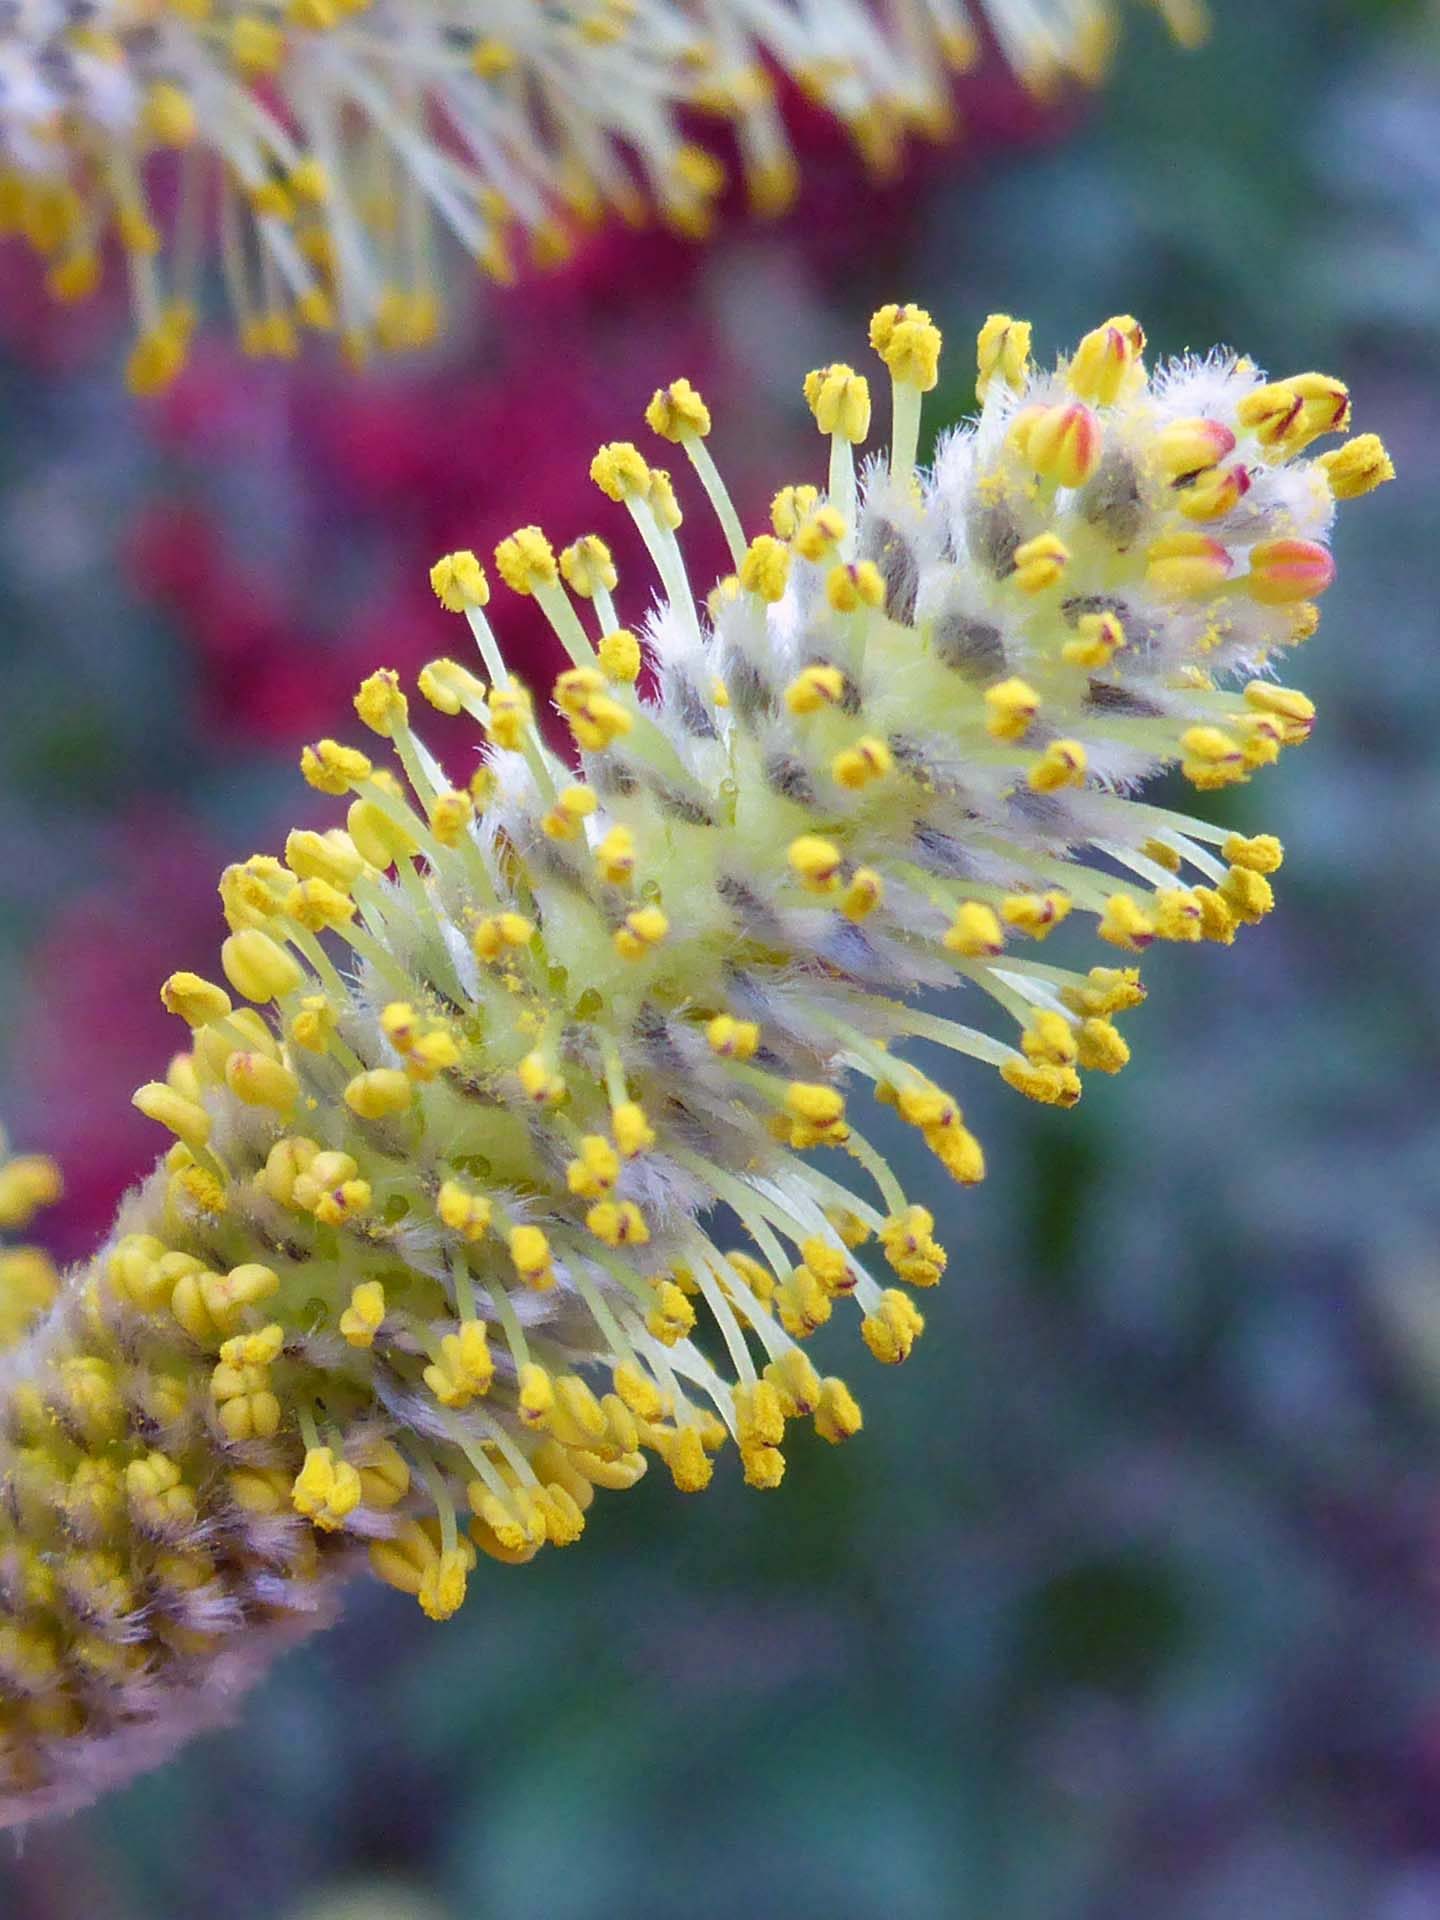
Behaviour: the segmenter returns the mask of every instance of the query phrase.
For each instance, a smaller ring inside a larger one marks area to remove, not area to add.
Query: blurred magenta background
[[[619,1913],[830,1920],[1425,1920],[1440,1912],[1440,1009],[1431,939],[1440,934],[1440,659],[1433,531],[1440,493],[1440,25],[1427,4],[1219,0],[1212,48],[1183,60],[1136,9],[1110,91],[1042,113],[992,73],[967,90],[971,141],[875,191],[825,126],[802,124],[808,183],[799,212],[774,227],[731,213],[708,252],[656,233],[597,235],[564,273],[498,296],[463,287],[443,346],[371,377],[245,363],[216,335],[163,400],[137,407],[117,382],[114,311],[50,312],[16,252],[0,251],[0,874],[0,1108],[18,1145],[55,1151],[70,1185],[53,1242],[83,1253],[157,1144],[127,1099],[177,1043],[156,991],[172,968],[213,963],[219,866],[330,812],[294,772],[302,740],[350,729],[353,686],[378,663],[412,671],[457,642],[425,579],[432,558],[538,520],[557,543],[598,528],[629,551],[586,469],[598,442],[632,434],[654,385],[687,373],[715,412],[714,449],[752,526],[780,483],[818,475],[823,452],[798,391],[810,365],[864,355],[865,320],[883,299],[921,300],[948,333],[931,428],[971,406],[974,330],[997,307],[1032,317],[1044,356],[1116,310],[1140,315],[1157,356],[1228,340],[1279,374],[1318,365],[1350,381],[1359,425],[1388,439],[1402,482],[1347,511],[1336,542],[1341,577],[1293,677],[1321,702],[1313,745],[1220,806],[1288,844],[1278,912],[1232,949],[1171,949],[1151,960],[1133,1067],[1070,1114],[1033,1110],[981,1075],[957,1087],[993,1168],[980,1191],[934,1196],[953,1263],[904,1376],[861,1377],[866,1434],[843,1454],[804,1448],[769,1499],[728,1484],[693,1503],[656,1484],[601,1509],[578,1552],[485,1573],[459,1621],[435,1629],[394,1594],[357,1591],[343,1627],[284,1663],[231,1731],[0,1865],[0,1912],[17,1919],[606,1920]],[[511,653],[538,682],[551,662],[528,605],[505,595],[497,616]],[[696,512],[698,574],[721,563]]]

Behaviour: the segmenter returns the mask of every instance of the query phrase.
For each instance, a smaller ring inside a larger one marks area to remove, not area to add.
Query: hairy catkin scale
[[[783,72],[847,127],[876,173],[896,170],[908,137],[947,138],[955,131],[948,71],[977,63],[986,30],[1023,81],[1036,90],[1102,77],[1120,0],[688,0],[278,0],[13,0],[0,13],[0,231],[22,234],[48,263],[49,291],[69,303],[93,294],[111,235],[124,253],[139,336],[127,370],[135,391],[162,389],[180,370],[197,317],[211,229],[243,350],[256,356],[294,357],[306,332],[334,335],[349,362],[429,343],[441,320],[443,239],[501,282],[526,258],[543,269],[567,258],[575,230],[613,212],[638,223],[653,209],[683,233],[705,233],[725,168],[695,133],[718,121],[733,128],[753,204],[773,214],[792,200],[797,172],[775,96],[774,72]],[[1149,0],[1185,45],[1204,37],[1206,0]]]
[[[1140,802],[1139,781],[1175,763],[1200,791],[1239,783],[1311,732],[1312,705],[1267,672],[1315,627],[1334,505],[1390,477],[1373,435],[1312,460],[1306,449],[1349,425],[1346,389],[1315,373],[1271,383],[1230,354],[1146,372],[1139,324],[1116,316],[1050,371],[1032,366],[1028,326],[994,315],[979,335],[980,419],[942,440],[932,475],[915,472],[922,394],[936,384],[940,334],[920,308],[884,308],[870,334],[891,378],[892,445],[857,476],[854,449],[870,425],[869,382],[844,365],[817,370],[805,393],[830,452],[827,483],[782,488],[767,530],[747,539],[707,449],[708,409],[685,380],[655,393],[646,421],[688,464],[730,542],[735,570],[698,604],[685,570],[676,487],[629,442],[601,449],[592,477],[638,527],[655,569],[629,603],[660,599],[641,636],[619,624],[617,570],[596,534],[556,552],[539,528],[521,527],[494,556],[507,588],[536,599],[573,661],[550,691],[580,765],[549,751],[485,613],[490,583],[473,553],[442,558],[432,584],[478,642],[477,668],[441,657],[420,674],[419,693],[478,754],[456,787],[411,728],[408,690],[382,669],[356,695],[364,743],[307,746],[301,769],[344,819],[225,872],[222,980],[176,972],[162,990],[191,1043],[135,1101],[175,1139],[95,1260],[15,1313],[0,1384],[0,1817],[73,1806],[210,1720],[279,1643],[313,1623],[358,1557],[438,1620],[458,1609],[479,1554],[511,1564],[578,1539],[597,1491],[629,1488],[657,1457],[682,1491],[701,1491],[730,1438],[751,1486],[776,1487],[792,1422],[838,1444],[862,1425],[851,1388],[810,1359],[810,1337],[851,1317],[876,1361],[904,1362],[925,1325],[915,1300],[945,1269],[933,1221],[862,1132],[847,1090],[867,1081],[961,1185],[982,1179],[985,1159],[954,1098],[905,1059],[912,1038],[980,1061],[1036,1101],[1071,1106],[1088,1071],[1117,1072],[1129,1057],[1116,1018],[1143,998],[1134,959],[1157,940],[1229,942],[1270,908],[1281,846]],[[914,992],[956,984],[1002,1034],[916,1009]],[[722,1247],[708,1224],[723,1207],[746,1243]],[[658,691],[636,691],[647,652]]]

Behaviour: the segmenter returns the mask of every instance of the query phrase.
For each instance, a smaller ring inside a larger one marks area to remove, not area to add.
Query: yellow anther
[[[582,598],[593,598],[597,592],[613,591],[618,584],[618,574],[610,550],[603,540],[592,533],[564,548],[559,557],[560,573],[572,590]]]
[[[1198,531],[1168,534],[1153,543],[1147,551],[1146,581],[1153,590],[1168,598],[1201,598],[1217,592],[1230,576],[1234,564],[1228,549],[1220,542]]]
[[[821,894],[832,892],[840,884],[843,859],[840,849],[832,842],[816,835],[800,835],[789,844],[787,856],[791,870],[809,891]]]
[[[681,443],[688,439],[705,437],[711,430],[711,415],[701,397],[688,380],[682,378],[672,382],[668,388],[657,390],[646,410],[646,422],[656,434],[669,441]]]
[[[557,1105],[565,1098],[566,1083],[563,1077],[557,1074],[543,1052],[536,1050],[526,1055],[518,1064],[516,1072],[521,1088],[529,1099],[537,1105]]]
[[[1079,488],[1096,474],[1103,454],[1104,438],[1100,421],[1091,409],[1077,401],[1030,408],[1018,416],[1010,434],[1010,443],[1034,472],[1062,487]]]
[[[847,526],[843,515],[835,508],[827,505],[819,508],[797,528],[791,543],[794,551],[802,558],[813,563],[819,563],[836,548],[845,537]]]
[[[540,1228],[524,1223],[511,1229],[508,1238],[510,1257],[521,1279],[534,1290],[543,1291],[553,1286],[556,1278],[550,1246],[547,1237]]]
[[[194,1525],[197,1509],[196,1495],[183,1481],[180,1467],[166,1455],[157,1451],[129,1463],[124,1470],[125,1493],[131,1510],[143,1526],[163,1533],[185,1529]]]
[[[669,931],[669,919],[658,906],[651,905],[631,911],[613,937],[614,950],[624,959],[637,960],[648,954],[664,940]]]
[[[382,737],[389,738],[398,727],[404,727],[408,717],[408,702],[400,687],[398,674],[389,668],[371,673],[362,683],[355,697],[355,711],[364,724]]]
[[[861,1322],[861,1334],[872,1355],[883,1364],[900,1364],[910,1356],[916,1340],[924,1329],[924,1319],[907,1296],[893,1288],[883,1293],[877,1310]]]
[[[1084,1022],[1077,1037],[1077,1063],[1086,1070],[1099,1071],[1111,1074],[1119,1072],[1129,1061],[1130,1049],[1114,1025],[1105,1017],[1091,1017]]]
[[[824,1130],[839,1129],[844,1123],[845,1107],[843,1095],[836,1089],[816,1083],[792,1082],[786,1087],[785,1102],[786,1110],[796,1119],[813,1128]]]
[[[828,1377],[822,1381],[819,1402],[814,1415],[815,1432],[831,1445],[840,1444],[862,1431],[863,1419],[861,1409],[843,1380],[836,1377]]]
[[[925,1207],[911,1205],[901,1213],[886,1219],[880,1230],[879,1237],[888,1263],[896,1274],[912,1285],[927,1287],[937,1284],[948,1263],[945,1250],[934,1237],[934,1218]]]
[[[795,715],[808,715],[839,704],[844,694],[846,683],[845,676],[839,668],[829,665],[812,665],[804,669],[786,688],[785,699],[788,709]]]
[[[1395,467],[1382,441],[1375,434],[1364,434],[1341,448],[1320,455],[1318,463],[1328,479],[1334,497],[1339,501],[1346,501],[1363,496],[1395,478]]]
[[[429,806],[430,824],[437,840],[445,847],[458,847],[463,843],[474,821],[474,803],[469,794],[456,788],[438,792]]]
[[[1156,937],[1153,918],[1128,894],[1118,893],[1109,897],[1097,925],[1097,935],[1109,943],[1130,951],[1142,951]]]
[[[638,678],[642,662],[642,653],[639,641],[633,633],[625,629],[617,629],[605,635],[599,643],[597,654],[601,669],[609,681],[629,685]]]
[[[608,696],[598,694],[589,697],[567,714],[571,730],[578,745],[585,751],[601,752],[633,729],[633,719],[630,711]]]
[[[754,1022],[740,1021],[727,1014],[714,1016],[706,1028],[706,1037],[711,1050],[721,1057],[747,1061],[753,1056],[760,1042],[760,1028]]]
[[[283,1117],[292,1112],[300,1093],[300,1081],[290,1068],[266,1052],[241,1050],[230,1053],[225,1061],[224,1076],[230,1091],[244,1104],[272,1109]]]
[[[324,739],[303,749],[300,764],[302,775],[311,786],[322,792],[336,796],[342,795],[370,777],[373,768],[367,756],[358,750],[346,747],[332,740]]]
[[[1006,924],[1033,938],[1044,940],[1072,911],[1073,902],[1068,895],[1055,889],[1040,894],[1021,894],[1006,896],[1001,903],[1001,916]]]
[[[1115,653],[1126,645],[1123,627],[1116,614],[1107,612],[1083,615],[1077,624],[1077,637],[1062,645],[1062,658],[1067,664],[1094,671],[1109,665]]]
[[[444,1334],[439,1343],[439,1358],[423,1369],[423,1381],[441,1405],[454,1409],[463,1408],[473,1399],[488,1394],[494,1378],[494,1365],[484,1325],[475,1319],[464,1322],[456,1333]]]
[[[759,535],[752,541],[740,564],[739,577],[742,587],[772,605],[783,598],[788,581],[791,561],[790,548],[772,535]]]
[[[464,613],[467,609],[485,607],[490,597],[490,589],[484,570],[474,552],[470,550],[458,550],[441,557],[430,569],[430,583],[443,607],[455,613]]]
[[[1131,380],[1132,370],[1139,370],[1146,342],[1144,331],[1131,315],[1121,315],[1111,319],[1082,338],[1067,370],[1067,381],[1071,391],[1082,399],[1101,405],[1112,405],[1122,397]]]
[[[452,1178],[442,1182],[436,1201],[437,1216],[446,1227],[473,1243],[481,1239],[489,1228],[493,1217],[493,1205],[489,1199],[472,1191],[461,1182]]]
[[[370,1349],[373,1345],[376,1334],[384,1322],[386,1311],[386,1300],[383,1286],[378,1280],[359,1283],[352,1291],[349,1304],[340,1315],[339,1329],[346,1342],[357,1349]]]
[[[517,594],[528,595],[555,584],[559,577],[556,557],[549,541],[538,527],[532,525],[520,528],[495,548],[495,561],[502,580]]]
[[[872,318],[869,331],[870,344],[885,363],[895,382],[929,392],[937,385],[942,336],[927,311],[916,306],[891,304],[881,308]]]
[[[1014,553],[1011,579],[1022,592],[1032,595],[1051,589],[1060,582],[1070,559],[1069,550],[1055,533],[1043,533],[1021,544]]]
[[[654,1146],[656,1137],[642,1106],[634,1101],[618,1102],[611,1110],[612,1129],[617,1146],[625,1158],[632,1158]]]
[[[321,879],[342,891],[348,891],[364,873],[366,863],[349,834],[339,829],[332,829],[324,833],[294,829],[287,837],[285,849],[286,864],[299,879]]]
[[[808,485],[792,486],[781,489],[773,498],[770,511],[771,523],[775,535],[783,540],[793,539],[817,508],[820,496],[816,488]]]
[[[987,689],[984,695],[987,733],[997,740],[1012,742],[1022,739],[1039,710],[1040,699],[1034,688],[1020,678],[1009,678]]]
[[[585,819],[595,811],[598,803],[592,789],[578,785],[565,789],[557,798],[556,804],[542,816],[541,827],[547,837],[559,840],[573,840],[581,836]]]
[[[885,585],[883,577],[875,563],[867,560],[852,564],[838,564],[831,569],[826,578],[826,594],[828,603],[835,611],[846,614],[858,612],[861,607],[881,608],[885,601]]]
[[[838,904],[840,912],[853,923],[860,924],[884,903],[885,886],[883,877],[874,869],[863,866],[855,869],[844,889]]]
[[[232,1009],[231,997],[217,985],[191,972],[178,972],[168,977],[161,987],[161,1000],[167,1011],[180,1017],[192,1028],[200,1028],[229,1015]]]
[[[363,1504],[382,1511],[389,1511],[399,1504],[409,1492],[411,1480],[410,1471],[404,1457],[390,1441],[380,1441],[355,1463],[361,1481]]]
[[[1065,1016],[1051,1010],[1039,1010],[1032,1014],[1030,1025],[1021,1036],[1022,1049],[1031,1063],[1061,1066],[1073,1065],[1077,1057],[1077,1046],[1073,1026]]]
[[[1150,910],[1157,939],[1190,944],[1203,938],[1203,917],[1200,903],[1194,891],[1186,888],[1172,888],[1159,891],[1155,894]]]
[[[1080,1100],[1082,1089],[1078,1074],[1071,1067],[1032,1063],[1025,1060],[1016,1060],[1001,1066],[1001,1077],[1013,1088],[1038,1104],[1071,1107]]]
[[[294,886],[284,899],[283,912],[312,933],[342,927],[355,917],[356,906],[346,893],[322,879],[307,879]]]
[[[406,1111],[413,1102],[412,1082],[402,1070],[389,1068],[377,1068],[355,1075],[344,1088],[345,1103],[355,1115],[366,1120],[377,1121]]]
[[[477,957],[484,961],[494,961],[526,947],[532,942],[536,931],[534,923],[518,913],[506,912],[480,920],[476,925],[471,936],[472,947]]]
[[[977,344],[977,396],[983,401],[995,379],[999,378],[1013,391],[1019,392],[1025,385],[1030,355],[1032,331],[1030,322],[1015,320],[1006,314],[992,314],[979,333]]]
[[[838,785],[853,790],[858,790],[886,777],[894,769],[893,753],[884,741],[872,734],[860,738],[850,747],[837,754],[831,762],[831,774]]]
[[[950,951],[966,958],[996,958],[1004,949],[1004,932],[998,917],[992,908],[980,902],[963,902],[956,908],[954,921],[943,937],[943,945]]]
[[[447,658],[430,661],[420,672],[417,685],[421,695],[440,712],[454,716],[483,700],[485,695],[485,685],[466,668]]]
[[[1181,766],[1182,774],[1200,790],[1212,790],[1243,782],[1248,776],[1245,754],[1240,743],[1233,735],[1212,726],[1196,726],[1188,729],[1181,735],[1180,744],[1183,756]]]
[[[570,1161],[567,1170],[567,1185],[570,1192],[593,1199],[607,1195],[613,1190],[620,1173],[620,1158],[614,1146],[602,1135],[588,1135],[581,1138],[579,1155]]]
[[[517,1404],[521,1422],[533,1431],[546,1425],[555,1401],[553,1381],[545,1368],[532,1361],[519,1368],[517,1380]]]
[[[834,435],[853,444],[863,442],[870,431],[871,403],[868,381],[847,365],[834,364],[828,367],[811,372],[804,381],[804,396],[822,433]]]
[[[419,841],[406,827],[376,802],[366,799],[352,801],[347,813],[347,829],[356,849],[369,864],[383,870],[419,852]]]
[[[489,705],[490,721],[487,734],[493,743],[504,750],[515,751],[520,749],[533,717],[533,709],[528,691],[512,679],[506,686],[492,689]]]
[[[210,1118],[204,1108],[178,1094],[163,1082],[150,1082],[139,1088],[132,1097],[132,1104],[148,1118],[165,1127],[192,1149],[199,1149],[208,1142],[211,1128]]]
[[[1226,840],[1220,849],[1223,859],[1232,867],[1246,868],[1267,876],[1278,871],[1283,863],[1284,849],[1278,838],[1270,835],[1260,835],[1249,838],[1232,834]]]
[[[648,496],[652,470],[631,442],[615,442],[602,447],[595,456],[590,466],[590,477],[599,489],[617,503]]]
[[[665,1346],[672,1346],[689,1335],[696,1323],[695,1311],[689,1299],[673,1281],[664,1279],[655,1282],[653,1302],[646,1315],[646,1325],[651,1334]]]
[[[314,1447],[309,1449],[291,1490],[291,1501],[295,1511],[323,1531],[332,1532],[342,1528],[347,1517],[361,1504],[363,1493],[359,1473],[347,1462],[338,1458],[330,1447]]]
[[[601,1201],[591,1207],[586,1213],[586,1227],[602,1242],[612,1247],[647,1244],[650,1237],[648,1226],[638,1207],[632,1202]]]
[[[1036,792],[1052,792],[1068,787],[1082,788],[1085,783],[1088,760],[1086,749],[1078,740],[1061,739],[1048,743],[1039,761],[1029,769],[1026,777],[1028,786]]]
[[[1228,871],[1218,890],[1221,897],[1235,919],[1244,924],[1255,924],[1274,908],[1274,893],[1269,881],[1262,873],[1250,867],[1238,866]]]

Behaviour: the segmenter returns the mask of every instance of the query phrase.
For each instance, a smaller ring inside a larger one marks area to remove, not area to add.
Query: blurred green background
[[[1110,90],[1054,121],[979,109],[983,138],[958,164],[932,157],[867,218],[849,162],[825,147],[800,222],[767,231],[736,220],[713,252],[601,250],[581,284],[513,295],[454,333],[437,367],[389,375],[374,395],[217,357],[143,423],[117,386],[99,326],[14,325],[0,372],[0,1004],[0,1104],[18,1144],[59,1153],[73,1194],[58,1243],[76,1252],[153,1144],[124,1104],[171,1044],[154,993],[170,967],[205,964],[220,934],[213,876],[306,806],[293,761],[306,733],[342,729],[360,670],[445,648],[422,569],[444,538],[478,546],[537,514],[568,539],[591,517],[583,470],[597,439],[628,431],[655,381],[695,367],[717,405],[717,449],[754,509],[814,451],[797,388],[809,364],[852,354],[879,299],[923,300],[951,346],[933,421],[969,407],[972,332],[992,308],[1031,316],[1046,356],[1115,310],[1141,315],[1157,355],[1227,340],[1279,374],[1318,365],[1350,382],[1359,426],[1389,441],[1402,481],[1344,515],[1326,620],[1292,673],[1321,705],[1314,743],[1219,808],[1288,844],[1278,912],[1233,948],[1169,948],[1150,961],[1132,1068],[1068,1114],[1028,1107],[984,1075],[958,1088],[993,1168],[984,1188],[933,1197],[953,1260],[904,1373],[858,1376],[868,1426],[848,1450],[797,1446],[782,1490],[680,1499],[661,1475],[598,1510],[579,1551],[480,1572],[463,1616],[437,1629],[397,1595],[358,1588],[341,1627],[284,1661],[227,1733],[0,1862],[5,1920],[607,1920],[620,1915],[807,1920],[1426,1920],[1440,1910],[1440,1018],[1432,937],[1440,937],[1440,547],[1440,16],[1423,4],[1219,0],[1212,47],[1183,59],[1135,12]],[[544,433],[461,446],[443,404],[509,379],[529,380]],[[585,356],[577,378],[534,356],[530,331]]]

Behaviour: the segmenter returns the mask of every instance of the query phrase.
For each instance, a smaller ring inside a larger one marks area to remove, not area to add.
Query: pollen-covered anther
[[[538,527],[527,525],[496,545],[495,562],[502,579],[511,590],[522,595],[530,595],[555,584],[559,577],[558,562],[549,541]]]
[[[868,437],[871,418],[871,400],[868,380],[848,365],[837,363],[807,374],[804,384],[804,396],[820,431],[858,445]]]
[[[1054,588],[1063,578],[1071,558],[1070,550],[1057,534],[1048,531],[1022,543],[1014,552],[1010,578],[1023,594],[1036,595]]]
[[[913,387],[922,393],[932,391],[937,384],[942,338],[928,311],[917,306],[889,304],[878,310],[872,318],[869,331],[870,344],[886,365],[896,383]]]
[[[773,535],[759,535],[751,543],[740,563],[739,580],[744,589],[755,594],[767,604],[776,604],[783,598],[788,584],[791,559],[790,549]]]
[[[1326,476],[1335,499],[1342,502],[1359,498],[1395,478],[1395,466],[1383,443],[1377,435],[1367,432],[1342,447],[1319,456],[1318,464]]]
[[[886,742],[876,736],[862,736],[849,747],[837,754],[831,763],[831,774],[838,785],[851,790],[859,790],[886,778],[894,769],[894,756]]]
[[[1116,614],[1108,612],[1082,614],[1076,625],[1076,637],[1063,643],[1060,654],[1066,664],[1090,671],[1105,669],[1126,643],[1123,625]]]
[[[802,558],[812,563],[819,563],[835,550],[843,540],[848,530],[845,518],[836,508],[827,505],[816,510],[798,526],[791,541],[792,550]]]
[[[592,599],[599,592],[613,592],[618,585],[618,571],[608,546],[597,535],[588,535],[564,548],[559,557],[559,571],[567,585],[581,598]]]
[[[924,1319],[909,1298],[897,1289],[888,1289],[883,1293],[876,1309],[861,1321],[861,1334],[872,1355],[884,1365],[900,1364],[908,1359],[925,1325]]]
[[[1186,729],[1180,740],[1182,755],[1181,770],[1185,778],[1201,790],[1213,790],[1244,782],[1249,776],[1249,768],[1243,746],[1231,733],[1213,726],[1201,725]]]
[[[706,1026],[706,1038],[712,1051],[723,1058],[732,1058],[743,1062],[752,1058],[760,1043],[760,1029],[755,1023],[736,1019],[727,1014],[716,1015]]]
[[[1068,787],[1082,788],[1085,784],[1089,757],[1082,742],[1071,739],[1059,739],[1048,743],[1041,757],[1028,771],[1026,777],[1027,785],[1036,792],[1053,792]]]
[[[839,848],[832,842],[818,835],[800,835],[790,843],[787,856],[791,870],[808,891],[821,894],[833,892],[840,883],[843,865],[843,857]]]
[[[986,714],[986,729],[993,739],[1008,742],[1018,741],[1024,736],[1039,710],[1040,698],[1035,689],[1022,679],[1011,677],[987,689],[984,695]]]
[[[635,499],[644,499],[650,491],[651,468],[631,442],[613,442],[601,448],[591,462],[590,477],[600,490],[617,503]]]
[[[430,568],[430,581],[438,599],[448,611],[459,613],[484,607],[490,599],[489,584],[482,566],[474,552],[469,550],[459,550],[443,556]]]
[[[614,950],[624,959],[636,961],[646,957],[664,941],[670,929],[669,919],[660,907],[651,904],[629,912],[613,937]]]
[[[997,957],[1004,951],[1005,937],[999,918],[992,907],[982,902],[962,902],[956,909],[953,923],[942,937],[942,943],[947,950],[962,957],[975,959]]]
[[[654,393],[645,413],[646,422],[657,435],[672,442],[683,444],[687,439],[707,437],[711,428],[711,415],[701,396],[687,379],[681,378]]]
[[[828,572],[826,580],[826,597],[831,608],[841,614],[854,614],[865,608],[876,609],[883,607],[885,600],[885,583],[879,568],[872,562],[867,560],[856,563],[838,563]]]

